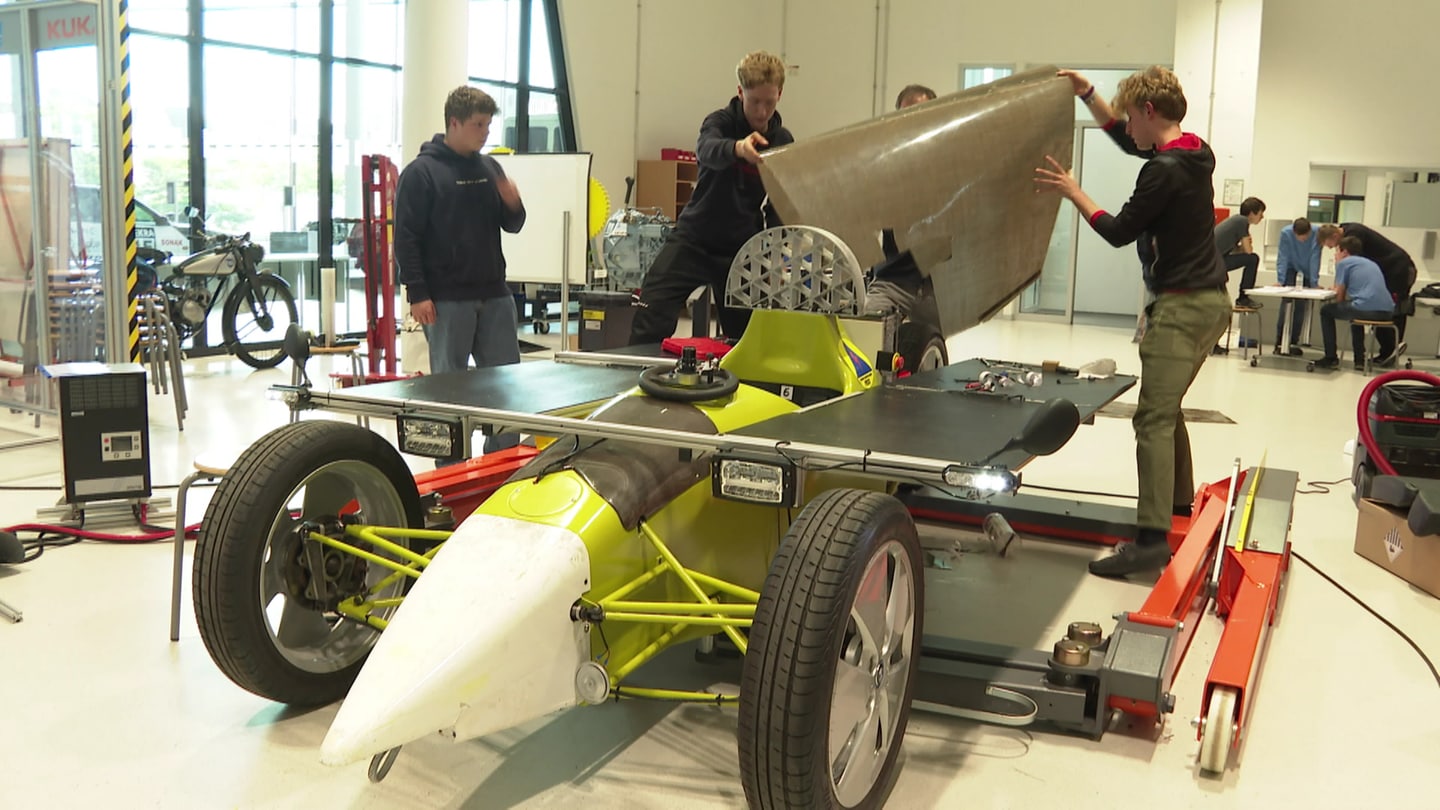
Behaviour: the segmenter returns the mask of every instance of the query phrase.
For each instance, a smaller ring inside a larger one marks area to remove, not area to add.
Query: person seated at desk
[[[1277,259],[1277,279],[1280,286],[1292,287],[1302,280],[1304,288],[1318,288],[1319,272],[1322,248],[1321,241],[1316,235],[1308,218],[1300,217],[1282,229],[1279,240]],[[1275,354],[1287,353],[1291,356],[1301,356],[1302,352],[1298,345],[1301,340],[1305,311],[1302,302],[1282,299],[1276,326]],[[1285,321],[1285,311],[1288,306],[1291,312],[1291,346],[1282,347]]]
[[[1385,283],[1385,278],[1378,264],[1361,255],[1361,241],[1353,236],[1343,236],[1336,245],[1335,300],[1320,307],[1322,335],[1325,355],[1314,364],[1319,368],[1336,368],[1339,364],[1336,346],[1336,320],[1389,320],[1394,312],[1394,303]],[[1352,338],[1356,370],[1364,370],[1364,330],[1352,324]],[[1382,337],[1382,355],[1385,350]],[[1386,332],[1376,331],[1383,336]]]

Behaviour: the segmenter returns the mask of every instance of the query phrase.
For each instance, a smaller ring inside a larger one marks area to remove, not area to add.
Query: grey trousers
[[[518,324],[514,297],[507,296],[483,300],[453,301],[435,301],[436,323],[423,327],[428,342],[431,372],[435,374],[468,369],[471,357],[480,368],[519,363],[520,359],[517,331]],[[485,437],[483,452],[488,453],[516,446],[519,441],[519,434],[508,433]]]

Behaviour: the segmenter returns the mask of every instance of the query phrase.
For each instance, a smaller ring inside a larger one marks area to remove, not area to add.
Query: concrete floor
[[[369,784],[363,764],[329,769],[318,762],[318,748],[337,707],[299,713],[235,688],[214,666],[200,641],[187,596],[179,644],[167,641],[170,545],[88,544],[48,551],[33,564],[0,568],[0,598],[24,611],[24,623],[0,625],[0,808],[80,807],[413,808],[730,808],[742,806],[733,709],[631,702],[581,709],[459,745],[433,737],[406,746],[385,783]],[[1177,710],[1162,726],[1120,723],[1098,742],[1036,728],[1012,729],[926,714],[913,715],[889,806],[907,808],[1113,808],[1434,807],[1435,752],[1440,751],[1440,690],[1421,660],[1392,632],[1302,565],[1292,570],[1244,748],[1223,777],[1199,776],[1191,717],[1198,713],[1205,667],[1222,625],[1207,615],[1175,685]],[[1302,482],[1347,478],[1355,400],[1366,379],[1350,370],[1322,376],[1268,361],[1253,369],[1237,353],[1208,361],[1185,405],[1221,411],[1236,423],[1191,425],[1197,479],[1223,479],[1235,458],[1298,471]],[[1097,619],[1138,606],[1146,586],[1087,577],[1082,565],[1099,550],[1027,539],[1013,558],[966,554],[949,570],[930,570],[928,628],[1046,648],[1069,620]],[[230,359],[186,362],[192,409],[182,434],[167,398],[151,397],[152,472],[156,483],[176,483],[199,452],[243,446],[286,419],[283,405],[264,396],[288,371],[254,372]],[[1355,513],[1347,484],[1296,497],[1293,546],[1412,636],[1432,658],[1440,659],[1440,602],[1352,553]],[[952,358],[979,356],[1079,363],[1108,355],[1127,373],[1139,371],[1130,329],[996,321],[951,340]],[[1027,484],[1134,493],[1133,436],[1124,419],[1099,418],[1055,456],[1038,460],[1024,471]],[[645,682],[680,686],[738,682],[738,668],[695,664],[689,648],[677,648],[639,673]],[[56,444],[3,452],[0,484],[55,485],[62,479]],[[0,524],[27,522],[59,493],[2,491]],[[949,528],[921,527],[927,545],[945,545],[960,539]],[[209,491],[197,490],[189,510],[197,520]],[[31,432],[27,419],[14,416],[0,426]]]

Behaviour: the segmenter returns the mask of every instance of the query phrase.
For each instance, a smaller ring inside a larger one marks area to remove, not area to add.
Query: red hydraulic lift
[[[1139,609],[1117,614],[1118,625],[1139,625],[1161,629],[1175,638],[1160,674],[1165,690],[1163,704],[1108,694],[1106,708],[1153,719],[1173,710],[1174,702],[1168,691],[1179,671],[1204,611],[1213,599],[1216,613],[1225,622],[1200,699],[1200,713],[1195,723],[1201,744],[1200,767],[1206,771],[1224,771],[1232,751],[1238,750],[1256,690],[1260,664],[1277,614],[1290,559],[1289,524],[1297,474],[1288,471],[1253,468],[1241,473],[1238,462],[1231,478],[1201,487],[1192,506],[1192,518],[1174,517],[1169,539],[1174,556]],[[1017,531],[1060,539],[1112,544],[1125,540],[1119,523],[1076,521],[1041,514],[1039,509],[1007,517]],[[936,507],[933,502],[910,503],[910,511],[918,518],[952,523],[981,524],[984,513]]]
[[[369,383],[400,379],[409,376],[400,374],[396,349],[398,326],[396,314],[396,270],[393,254],[394,199],[398,181],[398,170],[393,162],[385,155],[367,155],[362,157],[362,228],[363,236],[361,260],[364,273],[366,304],[366,340],[368,348],[368,365],[365,381]]]

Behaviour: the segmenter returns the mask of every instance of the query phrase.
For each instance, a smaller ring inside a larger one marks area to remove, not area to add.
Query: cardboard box
[[[1440,596],[1440,536],[1415,536],[1408,527],[1406,511],[1390,508],[1363,498],[1359,503],[1359,509],[1354,550],[1358,554],[1433,595]]]

